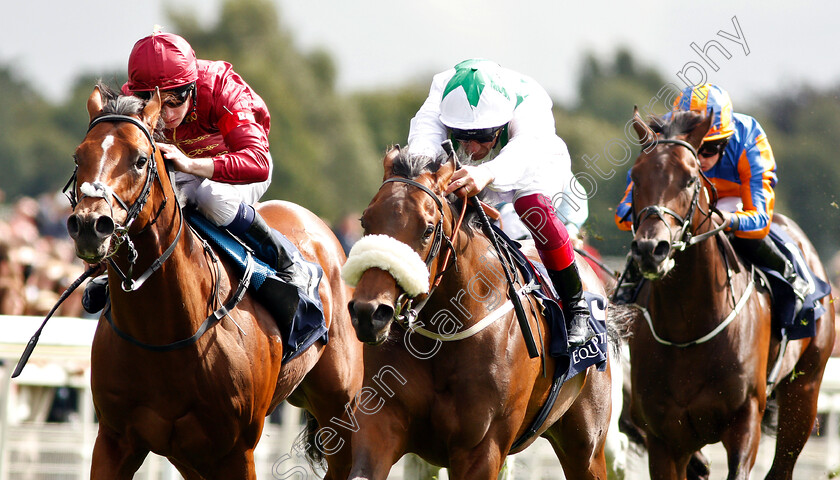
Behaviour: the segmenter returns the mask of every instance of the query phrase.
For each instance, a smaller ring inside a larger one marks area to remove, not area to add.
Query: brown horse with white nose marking
[[[635,236],[630,250],[643,275],[651,281],[639,298],[648,308],[649,318],[635,321],[630,339],[633,422],[646,432],[650,478],[666,480],[685,479],[688,459],[703,446],[722,441],[728,456],[728,480],[748,479],[756,457],[766,403],[767,377],[780,350],[780,340],[771,327],[771,297],[764,291],[755,290],[752,271],[725,248],[726,241],[713,222],[710,183],[702,173],[696,152],[712,121],[693,112],[677,112],[654,133],[635,112],[632,122],[644,146],[632,169]],[[821,300],[827,312],[817,321],[816,336],[788,343],[775,393],[779,408],[776,454],[766,479],[791,479],[794,465],[813,427],[822,375],[834,342],[834,309],[828,296]],[[812,271],[824,279],[826,274],[812,245],[795,223],[777,214],[772,218],[796,241]]]
[[[108,259],[111,320],[100,319],[91,352],[93,398],[100,426],[93,453],[91,475],[92,479],[131,479],[149,451],[167,457],[187,479],[256,479],[253,454],[266,416],[284,399],[311,412],[322,426],[341,414],[361,385],[361,346],[354,337],[345,307],[348,291],[338,275],[345,254],[329,228],[315,215],[297,205],[271,201],[258,208],[262,216],[296,244],[305,258],[320,264],[324,271],[319,290],[329,334],[329,345],[317,342],[296,357],[282,365],[283,343],[275,320],[248,293],[228,312],[217,309],[237,291],[238,277],[225,262],[215,258],[187,225],[152,135],[160,115],[161,101],[157,91],[147,105],[136,98],[103,93],[99,87],[87,99],[91,125],[84,140],[75,152],[74,210],[67,223],[79,257],[92,264]],[[346,478],[349,468],[350,445],[337,449],[337,443],[350,440],[331,437],[328,479]]]
[[[384,158],[385,181],[363,214],[362,221],[366,236],[353,248],[343,274],[359,280],[349,307],[359,340],[365,341],[365,385],[358,398],[357,431],[353,435],[353,479],[386,479],[391,466],[407,452],[416,453],[428,462],[449,468],[449,479],[496,479],[508,453],[521,451],[542,435],[552,444],[568,478],[587,480],[606,479],[604,445],[610,417],[610,372],[589,368],[569,379],[555,392],[557,401],[532,436],[525,435],[550,394],[556,358],[549,356],[548,324],[538,303],[526,297],[522,300],[542,358],[529,358],[520,328],[511,309],[501,265],[489,239],[466,220],[460,230],[455,228],[460,207],[449,203],[443,194],[456,167],[453,156],[439,168],[435,159],[402,153],[396,148]],[[587,263],[578,261],[586,290],[604,295],[604,288]],[[410,296],[418,313],[411,326],[393,321]],[[525,253],[538,262],[534,245]],[[369,267],[368,258],[382,267]],[[430,284],[437,286],[423,294]]]

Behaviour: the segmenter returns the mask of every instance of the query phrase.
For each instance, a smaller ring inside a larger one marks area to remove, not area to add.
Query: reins
[[[476,197],[471,197],[472,206],[476,209],[482,229],[497,253],[506,279],[509,301],[516,314],[530,358],[537,358],[540,354],[532,334],[529,323],[520,299],[520,295],[515,288],[511,273],[503,258],[497,237],[490,226],[490,222]],[[426,186],[412,180],[400,177],[393,177],[386,180],[383,184],[394,182],[405,183],[421,189],[435,201],[441,217],[435,229],[436,237],[426,260],[427,268],[438,253],[440,241],[436,236],[440,235],[447,240],[447,245],[452,252],[454,264],[457,260],[451,238],[456,236],[460,228],[467,206],[467,201],[465,197],[459,220],[454,226],[450,238],[442,233],[442,225],[444,217],[443,204],[438,195]],[[397,300],[394,315],[398,323],[416,330],[414,323],[420,311],[428,301],[448,268],[449,254],[443,259],[442,266],[436,275],[429,292],[416,306],[412,308],[413,299],[404,293]],[[456,169],[460,167],[451,142],[447,140],[442,145],[443,149],[455,163]],[[493,322],[484,323],[480,322],[484,328]],[[477,333],[480,329],[471,331],[470,335]]]

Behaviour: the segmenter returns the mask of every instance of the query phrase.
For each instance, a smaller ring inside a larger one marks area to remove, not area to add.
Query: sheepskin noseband
[[[356,286],[364,272],[371,268],[379,268],[388,272],[393,276],[397,283],[409,296],[413,297],[429,291],[429,272],[424,261],[420,257],[410,246],[387,235],[366,235],[354,244],[342,269],[342,277],[350,286]]]

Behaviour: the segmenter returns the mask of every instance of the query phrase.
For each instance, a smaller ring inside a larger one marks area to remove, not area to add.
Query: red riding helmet
[[[195,53],[189,43],[183,38],[174,34],[157,32],[136,42],[129,57],[128,64],[129,80],[127,84],[129,90],[137,92],[142,91],[150,91],[158,87],[162,90],[169,90],[195,82],[197,78],[197,70]]]

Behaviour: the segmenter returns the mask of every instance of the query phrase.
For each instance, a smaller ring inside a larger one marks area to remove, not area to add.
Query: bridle
[[[181,236],[183,230],[184,218],[180,205],[176,202],[180,219],[176,237],[159,258],[154,261],[147,270],[136,279],[132,279],[134,266],[138,255],[129,235],[129,230],[144,208],[150,196],[153,184],[156,180],[163,190],[156,159],[157,149],[153,136],[145,124],[136,118],[128,115],[114,114],[107,114],[95,118],[89,123],[88,133],[97,125],[104,122],[123,122],[132,124],[143,132],[152,149],[152,154],[146,164],[146,176],[142,190],[135,201],[130,205],[107,185],[99,181],[89,184],[88,191],[77,197],[77,184],[78,164],[64,189],[74,211],[81,200],[87,197],[104,199],[110,208],[112,220],[114,207],[111,201],[111,196],[127,212],[124,225],[115,224],[114,231],[111,235],[113,239],[110,250],[105,257],[121,279],[122,289],[127,292],[137,290],[171,255]],[[112,257],[123,243],[127,243],[129,267],[127,273],[123,273]],[[137,235],[142,234],[156,223],[167,203],[168,199],[164,192],[164,198],[153,219]]]
[[[717,197],[716,188],[698,167],[699,175],[692,178],[694,186],[691,204],[685,219],[671,209],[658,205],[653,205],[642,209],[634,219],[633,228],[634,235],[639,224],[647,218],[653,216],[658,218],[670,228],[665,219],[664,214],[673,216],[681,225],[678,240],[672,240],[671,248],[680,251],[714,236],[723,231],[726,225],[722,224],[698,235],[694,235],[690,225],[695,212],[699,207],[699,192],[701,188],[700,178],[707,183],[712,191],[713,199],[709,203],[705,221],[711,221],[712,212],[719,212],[716,207]],[[711,331],[697,339],[686,342],[671,342],[659,336],[656,331],[652,320],[647,308],[639,306],[655,340],[660,344],[680,348],[685,348],[704,343],[710,340],[726,328],[737,316],[746,304],[754,288],[754,283],[750,281],[741,296],[740,300],[735,301],[733,294],[734,307],[727,316]],[[687,142],[677,139],[659,139],[642,145],[642,150],[646,151],[657,144],[673,144],[682,146],[688,149],[692,154],[699,167],[699,159],[695,148]],[[734,292],[732,285],[731,269],[727,269],[727,280],[730,286],[730,292]]]
[[[426,266],[431,271],[431,265],[440,252],[441,246],[445,243],[447,252],[438,271],[435,275],[428,293],[417,305],[413,305],[414,298],[404,293],[397,298],[394,316],[399,322],[408,325],[412,324],[415,319],[441,281],[443,274],[458,261],[455,247],[452,241],[456,236],[459,230],[466,212],[466,201],[456,224],[453,227],[452,232],[448,237],[443,231],[444,210],[442,201],[431,189],[416,181],[401,177],[393,177],[384,181],[382,186],[389,183],[404,183],[418,188],[433,199],[437,207],[440,217],[434,228],[432,244],[425,260]]]
[[[672,209],[661,205],[652,205],[644,208],[634,217],[632,231],[634,235],[639,225],[649,217],[655,217],[662,221],[670,230],[670,226],[666,220],[665,215],[672,216],[680,226],[675,240],[672,234],[671,247],[677,251],[682,251],[690,246],[701,242],[715,235],[724,229],[726,225],[720,225],[708,231],[695,236],[692,230],[692,220],[696,211],[699,207],[699,193],[702,188],[701,179],[707,184],[712,191],[713,200],[709,202],[709,212],[704,212],[707,220],[711,220],[711,214],[716,211],[717,193],[715,187],[698,167],[699,175],[692,178],[691,182],[693,187],[692,198],[687,214],[683,217]],[[646,151],[651,147],[660,144],[674,144],[687,148],[692,154],[699,167],[699,159],[696,149],[690,143],[677,139],[658,139],[642,145],[642,151]]]

